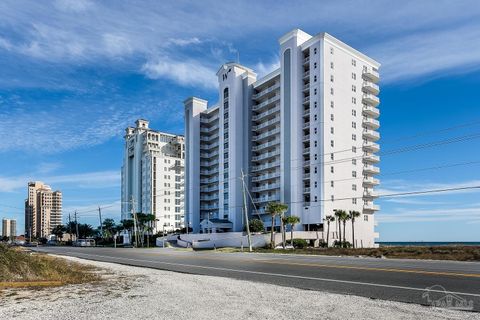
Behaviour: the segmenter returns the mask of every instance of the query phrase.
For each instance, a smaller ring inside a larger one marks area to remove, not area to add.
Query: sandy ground
[[[0,319],[81,319],[248,319],[410,319],[480,319],[480,314],[434,308],[416,305],[376,300],[360,297],[309,291],[266,284],[216,277],[192,275],[99,262],[95,262],[74,258],[67,259],[94,265],[102,269],[100,272],[105,280],[98,283],[83,285],[72,285],[54,288],[32,290],[26,289],[10,289],[0,293]]]

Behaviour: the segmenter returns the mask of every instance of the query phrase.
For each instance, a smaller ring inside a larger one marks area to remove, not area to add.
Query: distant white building
[[[16,220],[12,219],[2,219],[2,237],[8,237],[13,240],[17,235],[16,228]]]
[[[164,226],[167,231],[184,228],[184,162],[185,148],[183,136],[165,133],[149,129],[149,121],[138,119],[135,127],[128,127],[126,130],[124,150],[124,157],[121,177],[122,181],[121,194],[122,201],[121,208],[122,219],[128,219],[132,217],[132,212],[154,214],[156,218],[155,231],[161,231]]]
[[[185,100],[186,176],[186,215],[195,233],[200,231],[204,223],[219,220],[224,228],[230,223],[230,231],[242,231],[244,226],[242,184],[240,178],[242,169],[247,175],[247,184],[253,200],[249,201],[249,215],[253,217],[258,215],[270,226],[270,218],[264,209],[269,202],[280,201],[289,205],[288,214],[300,216],[299,230],[325,229],[324,218],[336,209],[360,211],[362,217],[356,218],[355,231],[357,246],[372,247],[378,235],[374,230],[374,213],[380,208],[372,202],[377,195],[373,188],[380,183],[374,176],[379,173],[378,143],[379,91],[379,63],[326,33],[312,36],[296,28],[280,38],[280,68],[258,80],[254,71],[236,63],[225,63],[217,72],[219,87],[219,102],[209,107],[207,101],[195,97]],[[330,240],[338,239],[338,227],[334,222],[330,227]],[[351,223],[347,223],[347,240],[351,242]]]

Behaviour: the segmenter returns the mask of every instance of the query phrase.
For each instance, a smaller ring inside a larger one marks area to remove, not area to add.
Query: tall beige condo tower
[[[59,191],[54,191],[47,185],[40,181],[28,182],[28,196],[25,202],[25,233],[26,237],[46,237],[50,235],[53,228],[62,223],[62,193]]]
[[[2,222],[2,237],[9,237],[12,241],[16,236],[16,220],[10,219],[3,219]]]

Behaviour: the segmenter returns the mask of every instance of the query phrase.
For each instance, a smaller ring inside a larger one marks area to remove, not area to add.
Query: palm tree
[[[274,250],[275,246],[274,232],[275,222],[275,218],[278,214],[279,215],[283,216],[283,213],[288,210],[288,205],[282,203],[276,202],[271,202],[267,204],[266,211],[267,212],[271,215],[271,246]]]
[[[329,237],[330,223],[335,221],[335,217],[334,217],[330,215],[326,216],[323,220],[327,222],[327,239],[326,244],[327,242],[327,248],[329,245]]]
[[[340,246],[342,246],[342,235],[341,224],[343,221],[344,227],[344,234],[345,232],[345,220],[347,215],[346,211],[338,209],[335,209],[334,211],[334,215],[336,216],[339,228],[339,236]],[[343,242],[345,242],[345,233],[343,236]]]
[[[361,215],[360,212],[356,211],[349,211],[349,216],[351,220],[352,224],[352,245],[354,249],[355,247],[355,238],[354,227],[355,219],[359,217]]]
[[[346,247],[346,223],[350,218],[348,214],[348,213],[344,212],[346,213],[342,215],[343,231],[343,246]]]
[[[51,233],[55,235],[58,242],[61,238],[62,240],[63,235],[66,230],[66,228],[65,226],[60,224],[60,225],[55,226],[52,230]]]
[[[293,216],[291,216],[287,217],[286,222],[288,225],[289,223],[291,227],[290,232],[291,230],[291,241],[292,247],[294,247],[293,242],[293,236],[294,226],[300,222],[300,217],[291,215]]]

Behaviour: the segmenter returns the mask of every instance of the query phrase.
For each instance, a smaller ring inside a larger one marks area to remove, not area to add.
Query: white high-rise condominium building
[[[356,246],[374,247],[374,239],[379,236],[374,230],[374,212],[380,208],[372,202],[376,196],[374,189],[380,182],[374,176],[379,173],[378,143],[379,91],[379,63],[326,33],[313,36],[297,29],[280,37],[280,68],[258,80],[254,71],[235,63],[224,64],[217,73],[219,84],[219,103],[208,107],[206,101],[195,97],[185,100],[186,150],[186,213],[194,232],[199,232],[204,219],[216,219],[225,231],[243,231],[242,207],[243,201],[241,175],[242,170],[247,174],[246,182],[253,201],[249,201],[249,216],[259,216],[270,226],[269,217],[264,210],[269,201],[280,201],[289,205],[288,214],[300,216],[299,230],[322,230],[325,216],[334,214],[334,209],[353,210],[362,213],[355,221]],[[338,239],[338,226],[334,222],[330,227],[330,241]],[[351,241],[351,223],[346,224],[347,241]]]
[[[61,191],[54,191],[47,185],[40,181],[28,182],[28,195],[25,201],[25,233],[26,237],[47,237],[50,235],[53,228],[62,223],[62,195]]]
[[[121,195],[122,201],[121,207],[122,219],[130,219],[133,213],[140,213],[154,214],[157,220],[154,226],[155,231],[161,231],[165,226],[165,230],[176,230],[184,227],[184,166],[185,150],[184,137],[157,131],[149,129],[149,121],[138,119],[135,127],[130,127],[126,129],[123,164],[121,177],[122,181]]]
[[[7,237],[11,239],[12,240],[17,236],[16,231],[16,220],[12,219],[2,219],[2,237]]]

